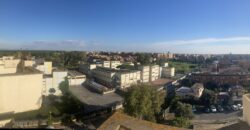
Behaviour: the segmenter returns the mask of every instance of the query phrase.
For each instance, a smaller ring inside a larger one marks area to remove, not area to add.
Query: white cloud
[[[242,53],[242,52],[246,53],[246,47],[249,48],[250,46],[250,37],[228,37],[226,38],[204,38],[200,39],[184,40],[176,40],[161,42],[154,43],[148,46],[150,47],[147,48],[151,48],[154,51],[162,52],[163,51],[168,51],[180,53],[230,53],[228,52]]]
[[[157,46],[161,45],[174,46],[184,45],[188,45],[199,44],[197,45],[204,44],[212,43],[223,42],[230,42],[245,41],[249,41],[250,43],[250,37],[230,37],[226,38],[205,38],[201,39],[185,40],[177,40],[162,42],[152,44]]]

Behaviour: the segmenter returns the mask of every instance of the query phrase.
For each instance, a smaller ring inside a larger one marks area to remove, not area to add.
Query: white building
[[[95,64],[80,64],[79,69],[79,71],[87,75],[91,75],[91,70],[95,69],[97,65]]]
[[[140,75],[141,79],[141,83],[142,82],[144,83],[149,82],[150,72],[150,67],[148,66],[139,66],[138,68],[141,72],[141,77]]]
[[[79,72],[75,71],[68,71],[68,81],[70,86],[79,85],[80,85],[86,81],[86,76],[83,74]]]
[[[121,63],[120,61],[110,61],[110,68],[115,69],[117,69],[118,66],[122,64]]]
[[[243,96],[243,120],[248,123],[249,126],[250,124],[250,94],[246,94],[244,95]]]
[[[15,59],[14,56],[2,56],[4,57],[0,58],[0,74],[16,73],[17,71],[17,67],[20,62],[20,59]]]
[[[38,64],[36,65],[36,69],[37,69],[41,71],[46,75],[51,75],[52,73],[52,62],[48,61],[46,61],[42,64]]]
[[[9,74],[11,73],[5,74],[0,74],[0,114],[5,113],[16,113],[34,110],[38,109],[41,107],[42,99],[42,73],[41,73],[35,69],[30,67],[26,68],[25,67],[23,71],[19,73],[20,72]]]
[[[53,71],[52,75],[44,75],[43,82],[43,95],[47,95],[51,94],[59,96],[62,94],[60,89],[59,87],[62,82],[66,80],[64,79],[67,78],[67,71],[63,70],[57,70]],[[53,94],[53,90],[55,91]]]
[[[170,77],[174,77],[175,75],[175,68],[173,67],[162,67],[161,73],[161,77],[166,78]]]
[[[160,75],[160,69],[159,65],[154,65],[150,66],[150,74],[149,79],[150,83],[152,81],[156,81],[154,80],[159,79]]]
[[[109,68],[110,68],[111,62],[109,61],[102,61],[102,67]]]

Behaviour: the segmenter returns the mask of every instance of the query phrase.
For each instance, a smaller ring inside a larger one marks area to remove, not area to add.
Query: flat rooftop
[[[69,75],[74,76],[83,76],[84,74],[80,72],[73,70],[69,70],[68,73]]]
[[[119,95],[116,93],[109,93],[104,95],[100,94],[97,93],[87,88],[87,86],[83,86],[79,85],[77,86],[70,86],[69,89],[71,93],[83,103],[88,106],[85,111],[90,112],[90,111],[94,111],[100,109],[109,107],[115,104],[120,103],[123,101],[123,98]]]
[[[125,73],[136,72],[140,70],[136,70],[122,69],[118,69],[120,70],[109,68],[101,67],[97,67],[96,70],[99,70],[108,72],[112,72]]]
[[[21,70],[18,70],[18,68],[16,73],[2,74],[0,74],[0,76],[7,76],[20,75],[35,74],[42,74],[42,72],[32,67],[25,67]]]

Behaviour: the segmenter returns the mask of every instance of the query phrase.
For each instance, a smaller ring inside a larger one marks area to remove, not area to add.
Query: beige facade
[[[102,61],[102,67],[109,68],[110,68],[110,61]]]
[[[44,76],[43,81],[43,95],[47,95],[51,94],[59,96],[62,95],[61,91],[59,87],[61,82],[65,81],[65,78],[67,78],[67,71],[55,71],[51,74],[53,75],[48,75]],[[52,88],[53,89],[55,90],[55,93],[52,93],[50,92]]]
[[[160,75],[160,69],[159,65],[154,65],[150,66],[150,72],[149,81],[156,81],[154,80],[159,79]]]
[[[27,67],[33,67],[35,65],[35,61],[33,60],[25,60],[24,62],[24,66]]]
[[[191,88],[193,91],[193,93],[194,97],[199,98],[201,97],[203,92],[204,88],[203,84],[199,83],[195,83]]]
[[[247,122],[249,126],[250,124],[250,94],[245,94],[247,95],[243,95],[243,120]]]
[[[41,65],[36,65],[36,69],[40,70],[41,71],[45,74],[47,75],[51,75],[52,73],[52,62],[48,61],[45,62]]]
[[[134,84],[137,84],[140,80],[140,71],[131,71],[129,72],[118,72],[116,75],[116,76],[118,80],[117,82],[118,82],[119,87],[123,88],[121,89],[129,87]]]
[[[2,56],[4,57],[0,58],[0,74],[7,74],[16,73],[17,71],[17,67],[20,62],[20,59],[14,59],[14,57],[12,56]]]
[[[144,82],[149,82],[150,74],[150,66],[139,66],[139,68],[138,68],[141,72],[141,77],[140,75],[141,79],[141,82],[146,83]]]
[[[161,73],[162,77],[166,78],[169,77],[174,77],[175,75],[175,68],[173,67],[162,67],[162,72],[161,70],[162,75]]]
[[[115,69],[117,69],[118,66],[122,64],[121,63],[120,61],[110,61],[110,68]]]
[[[38,109],[40,108],[42,101],[42,75],[43,74],[35,72],[37,73],[30,72],[32,73],[18,74],[4,74],[0,75],[0,113],[15,112],[15,113],[28,111]]]
[[[107,68],[101,67],[97,67],[97,69],[94,69],[92,72],[94,79],[98,82],[104,85],[108,86],[119,87],[124,88],[129,87],[133,84],[136,84],[140,79],[140,71],[122,70],[109,69]]]

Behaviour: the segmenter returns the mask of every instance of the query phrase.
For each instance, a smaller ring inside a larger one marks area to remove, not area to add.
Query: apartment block
[[[17,67],[20,62],[20,59],[15,59],[14,56],[2,56],[4,57],[0,58],[0,74],[7,74],[16,73],[17,71]]]
[[[109,68],[110,68],[111,62],[109,61],[102,61],[102,67]]]
[[[111,70],[113,69],[102,67],[97,67],[97,68],[92,70],[91,72],[93,77],[97,82],[102,84],[106,86],[111,86],[109,87],[113,86],[112,82],[114,74],[115,76],[115,71]]]
[[[175,68],[173,67],[162,67],[161,73],[161,77],[166,78],[170,77],[174,77],[175,75]]]
[[[41,71],[46,75],[51,75],[52,73],[52,62],[48,61],[46,61],[42,64],[38,64],[36,65],[36,69],[37,69]]]
[[[141,72],[141,77],[140,75],[141,79],[141,83],[142,82],[144,83],[149,82],[150,74],[150,66],[139,66],[138,68]]]
[[[79,69],[79,71],[87,75],[90,75],[91,74],[91,70],[95,69],[97,65],[95,64],[80,64]]]
[[[116,73],[115,77],[116,81],[116,82],[118,86],[119,87],[123,89],[129,87],[134,84],[137,84],[140,80],[140,71],[129,71],[125,72],[120,72]]]
[[[110,68],[115,69],[117,69],[118,66],[122,64],[121,63],[120,61],[110,61]]]
[[[245,94],[247,95],[243,95],[243,120],[247,122],[249,126],[250,124],[250,94]]]
[[[160,73],[160,69],[159,65],[154,65],[150,66],[150,72],[149,81],[156,81],[154,80],[159,79]]]
[[[133,84],[136,84],[140,79],[140,71],[136,70],[119,70],[107,68],[102,67],[98,67],[92,71],[93,76],[96,82],[97,81],[99,83],[109,87],[117,87],[124,88],[129,87]]]
[[[68,81],[70,86],[80,85],[86,81],[86,76],[83,74],[77,71],[68,71]]]
[[[36,70],[36,69],[30,67],[26,67],[22,72],[19,72],[11,74],[0,74],[0,114],[3,113],[15,113],[22,112],[39,109],[41,107],[42,99],[42,85],[43,77],[41,72]]]

